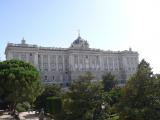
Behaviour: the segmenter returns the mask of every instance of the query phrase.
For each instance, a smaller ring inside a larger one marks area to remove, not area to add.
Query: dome
[[[78,38],[76,40],[75,39],[73,43],[76,44],[78,44],[84,41],[84,39],[82,39],[79,35]]]
[[[89,45],[87,41],[82,38],[80,37],[82,36],[78,36],[78,38],[72,42],[74,43],[71,44],[71,48],[89,48]]]

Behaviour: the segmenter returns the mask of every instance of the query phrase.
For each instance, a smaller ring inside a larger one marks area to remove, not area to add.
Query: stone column
[[[108,56],[106,57],[107,61],[107,70],[109,70],[109,67]]]
[[[38,52],[35,52],[33,59],[34,57],[34,64],[38,69]]]
[[[115,57],[111,58],[113,59],[113,72],[115,69],[115,64],[114,66],[115,62]]]
[[[71,62],[72,70],[75,71],[74,60],[74,55],[71,55]]]
[[[7,51],[6,57],[6,61],[7,60],[13,59],[13,54],[11,52]]]
[[[119,60],[117,55],[117,69],[119,72]]]
[[[103,70],[104,64],[103,63],[104,59],[103,61],[103,57],[100,53],[99,57],[100,61],[99,59],[100,64],[99,67],[100,65],[100,70]]]
[[[64,55],[62,55],[62,63],[63,71],[65,71],[65,62]]]
[[[41,69],[43,72],[43,53],[41,56]]]
[[[48,53],[48,71],[51,71],[50,66],[50,55]]]
[[[26,53],[26,61],[29,62],[29,53]]]
[[[58,55],[56,55],[56,71],[58,71]]]

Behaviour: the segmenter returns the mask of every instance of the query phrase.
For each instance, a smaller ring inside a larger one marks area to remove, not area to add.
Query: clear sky
[[[156,73],[160,71],[160,43],[159,45],[160,37],[160,0],[0,0],[0,59],[5,60],[4,50],[8,42],[16,43],[20,43],[23,37],[24,37],[27,43],[34,44],[38,44],[39,46],[62,47],[69,47],[73,40],[77,39],[77,32],[79,28],[81,36],[85,39],[90,43],[90,47],[94,48],[98,48],[106,50],[125,50],[131,47],[134,51],[138,51],[140,56],[140,60],[144,57],[151,65],[151,66]]]

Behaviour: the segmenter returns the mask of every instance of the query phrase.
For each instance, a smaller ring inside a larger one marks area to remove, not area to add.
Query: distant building
[[[42,82],[46,84],[54,83],[55,84],[59,84],[62,86],[67,86],[73,81],[71,80],[76,80],[78,76],[86,72],[87,71],[89,71],[95,75],[95,80],[100,80],[103,74],[107,73],[105,72],[110,72],[114,74],[119,81],[119,83],[124,84],[127,78],[134,73],[135,73],[138,63],[138,53],[133,51],[132,51],[131,47],[129,50],[121,51],[106,51],[98,49],[89,48],[89,45],[87,41],[78,36],[79,37],[75,40],[73,42],[69,48],[64,48],[46,47],[42,47],[35,45],[27,44],[24,39],[21,42],[21,44],[8,43],[5,52],[7,61],[8,60],[13,59],[17,59],[32,63],[40,72],[41,76]]]

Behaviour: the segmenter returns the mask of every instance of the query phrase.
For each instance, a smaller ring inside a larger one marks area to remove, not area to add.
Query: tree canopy
[[[64,104],[64,110],[65,114],[63,119],[66,120],[104,120],[109,117],[109,113],[108,108],[109,110],[109,105],[108,103],[109,99],[107,95],[104,94],[104,92],[103,87],[101,82],[91,82],[91,81],[93,78],[91,74],[86,73],[86,75],[81,76],[79,81],[74,82],[71,86],[69,90],[65,95]],[[106,107],[102,109],[102,105]]]
[[[39,74],[35,67],[30,64],[21,61],[13,60],[8,61],[0,62],[0,103],[3,103],[12,107],[13,110],[16,104],[20,110],[22,106],[29,107],[28,103],[33,103],[37,97],[36,105],[40,108],[45,108],[46,101],[51,115],[53,115],[54,120],[160,120],[160,74],[153,74],[152,70],[149,64],[143,59],[138,66],[135,74],[131,76],[123,88],[116,86],[117,82],[114,76],[110,73],[105,74],[102,78],[102,81],[92,81],[94,76],[89,72],[80,76],[77,80],[72,82],[71,86],[63,91],[59,86],[53,85],[48,85],[44,87],[43,93],[41,83],[39,78]]]
[[[123,93],[122,98],[120,101],[119,107],[120,119],[123,120],[159,120],[160,118],[160,79],[154,75],[148,63],[144,60],[142,60],[139,65],[137,71],[129,80],[125,86],[123,90]]]
[[[61,86],[59,86],[52,84],[50,85],[46,85],[44,86],[44,90],[40,96],[38,96],[35,102],[35,107],[37,110],[41,110],[39,109],[44,108],[45,112],[46,110],[46,99],[49,97],[61,97],[62,93],[62,91],[60,87]]]
[[[106,73],[106,74],[102,76],[103,85],[104,87],[104,91],[108,92],[109,91],[116,86],[117,82],[118,84],[117,80],[116,80],[114,75],[109,72],[110,73]]]
[[[6,61],[0,62],[0,98],[3,104],[6,103],[11,109],[15,109],[16,105],[25,101],[30,102],[28,103],[33,103],[38,95],[40,95],[42,91],[41,81],[40,80],[39,73],[36,68],[32,65],[28,63],[22,61],[16,60],[8,60]]]

